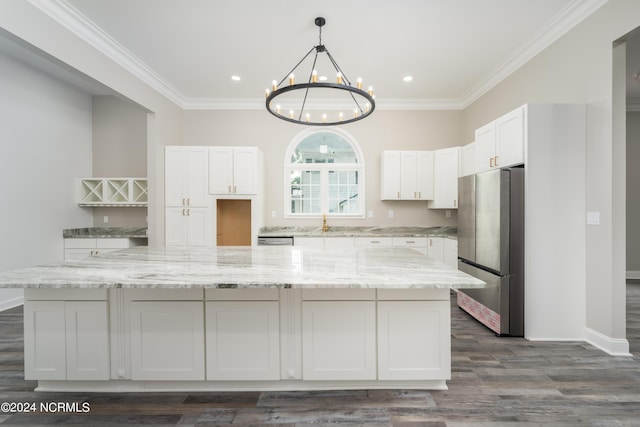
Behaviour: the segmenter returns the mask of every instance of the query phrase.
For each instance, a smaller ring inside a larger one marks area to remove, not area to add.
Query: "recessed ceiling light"
[[[232,75],[231,78],[233,81],[240,81],[241,79],[241,77],[237,75]]]
[[[411,76],[405,76],[403,79],[403,81],[408,82],[412,81],[413,79],[413,77]]]

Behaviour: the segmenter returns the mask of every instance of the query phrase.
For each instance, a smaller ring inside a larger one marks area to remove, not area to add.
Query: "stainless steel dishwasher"
[[[293,246],[293,237],[289,236],[290,237],[276,236],[265,236],[261,237],[258,237],[258,246]]]

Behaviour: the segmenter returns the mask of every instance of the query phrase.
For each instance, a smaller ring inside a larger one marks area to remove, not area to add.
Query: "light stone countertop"
[[[147,238],[147,227],[89,227],[87,228],[63,229],[63,238]]]
[[[472,288],[485,287],[484,282],[410,249],[402,248],[350,248],[332,249],[284,246],[185,248],[151,248],[139,246],[84,259],[26,268],[0,273],[0,288],[252,288],[273,287],[296,288],[373,288],[396,289]]]
[[[308,226],[304,227],[286,226],[273,226],[269,227],[263,227],[258,234],[259,237],[360,237],[442,237],[457,238],[457,228],[444,226],[432,227],[390,226],[330,226],[329,231],[323,232],[321,226]]]

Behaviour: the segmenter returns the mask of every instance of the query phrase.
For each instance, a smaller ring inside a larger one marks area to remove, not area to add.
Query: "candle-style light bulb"
[[[328,122],[327,121],[327,114],[323,114],[322,117],[324,123]]]
[[[314,69],[312,72],[312,83],[317,83],[318,81],[318,75],[316,70]]]
[[[267,98],[270,94],[270,90],[269,89],[265,89],[265,95]]]
[[[358,114],[358,109],[354,109],[354,118],[357,118]]]
[[[292,72],[289,76],[289,83],[290,85],[294,85],[295,81],[295,77],[293,73]]]
[[[343,121],[343,114],[341,111],[339,114],[339,121]]]
[[[365,111],[368,112],[369,112],[371,104],[370,106],[370,103],[366,103],[365,106]]]
[[[295,111],[291,110],[289,112],[289,118],[293,119],[294,117],[294,112]]]
[[[280,113],[281,108],[280,104],[277,104],[276,107],[276,111],[279,115]]]
[[[368,91],[369,95],[372,96],[373,96],[374,93],[373,88],[372,86],[369,86]]]
[[[360,77],[359,76],[356,83],[357,89],[362,89],[362,78]]]
[[[274,80],[272,82],[272,91],[276,91],[277,89],[277,82],[278,81]]]
[[[342,84],[343,82],[343,78],[341,72],[338,72],[337,75],[336,79],[338,84]]]
[[[310,113],[306,113],[306,121],[309,122],[310,120]]]

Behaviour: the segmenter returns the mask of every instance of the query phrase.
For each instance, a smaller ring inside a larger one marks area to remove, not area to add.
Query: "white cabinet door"
[[[294,240],[294,246],[320,247],[324,247],[324,238],[322,237],[299,237],[295,236],[293,242]]]
[[[450,378],[450,330],[449,315],[450,305],[448,301],[378,301],[378,380],[426,380]]]
[[[206,206],[208,193],[206,190],[208,173],[208,147],[172,146],[165,148],[165,206]]]
[[[418,182],[418,153],[414,151],[403,151],[401,154],[401,164],[400,169],[401,175],[400,179],[401,183],[400,188],[400,199],[409,200],[418,199],[418,188],[417,190]]]
[[[66,325],[66,348],[67,380],[106,380],[110,379],[108,314],[107,301],[74,301],[65,303]]]
[[[443,253],[443,259],[444,263],[452,267],[457,269],[458,255],[458,243],[456,239],[444,238],[443,240],[444,244]]]
[[[65,301],[24,301],[24,344],[25,366],[25,379],[32,380],[66,380],[66,344]]]
[[[234,148],[233,163],[233,170],[234,194],[238,194],[249,195],[257,193],[257,180],[258,160],[257,147],[240,147],[235,149]]]
[[[466,176],[476,174],[475,143],[473,142],[461,147],[459,170],[459,177]]]
[[[401,155],[401,151],[385,151],[382,153],[381,164],[381,200],[396,200],[401,198]]]
[[[393,237],[355,237],[355,246],[360,247],[393,247]]]
[[[210,147],[210,156],[209,187],[210,194],[229,194],[233,193],[233,149],[230,147]]]
[[[495,167],[494,165],[496,133],[495,122],[491,122],[475,131],[475,172],[478,173],[489,170]]]
[[[210,208],[186,207],[166,208],[165,213],[165,246],[213,246],[212,227],[213,219]]]
[[[109,359],[107,301],[24,301],[25,379],[43,380],[108,380],[110,376]]]
[[[130,304],[132,380],[205,380],[204,310],[203,302],[189,301],[143,302],[135,301]]]
[[[252,195],[257,193],[258,165],[258,147],[211,147],[209,154],[210,158],[209,191],[212,194]]]
[[[304,301],[302,306],[303,360],[303,380],[374,380],[376,376],[376,346],[375,301]]]
[[[458,185],[459,147],[454,147],[449,149],[436,150],[434,154],[434,176],[435,174],[433,200],[428,202],[428,208],[451,209],[457,209]]]
[[[421,200],[430,200],[434,198],[434,153],[430,151],[419,151],[416,155],[416,199]]]
[[[326,237],[322,240],[324,240],[324,248],[338,248],[355,247],[355,237]]]
[[[428,256],[438,261],[444,262],[444,239],[441,237],[428,237],[427,242],[427,256]]]
[[[524,115],[525,107],[520,107],[502,116],[495,121],[496,131],[496,158],[494,162],[496,167],[504,167],[524,163]]]
[[[279,335],[279,303],[275,301],[223,301],[223,302],[206,302],[206,328],[207,380],[280,380]]]

